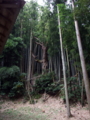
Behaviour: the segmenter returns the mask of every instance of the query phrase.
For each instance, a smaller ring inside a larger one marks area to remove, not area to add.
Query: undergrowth
[[[4,67],[0,68],[0,95],[5,96],[7,96],[11,98],[18,97],[22,95],[23,95],[24,91],[24,79],[23,79],[25,75],[26,74],[22,74],[21,75],[20,70],[18,66],[13,66],[11,67]]]

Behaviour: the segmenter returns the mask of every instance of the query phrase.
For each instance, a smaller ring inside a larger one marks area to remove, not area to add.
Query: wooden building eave
[[[19,13],[21,8],[24,6],[25,2],[24,0],[0,0],[0,53],[1,53],[7,40],[10,33],[12,29],[17,17]]]

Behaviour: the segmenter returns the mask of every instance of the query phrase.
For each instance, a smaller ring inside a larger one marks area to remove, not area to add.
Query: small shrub
[[[7,95],[12,98],[12,97],[16,97],[23,94],[24,87],[24,83],[22,78],[21,75],[20,70],[18,66],[14,66],[10,67],[4,67],[0,68],[0,84],[1,82],[0,90],[1,88],[0,93],[2,95]]]
[[[11,97],[17,97],[23,95],[24,91],[24,84],[22,82],[18,81],[19,82],[14,82],[14,83],[10,91],[8,96]]]
[[[67,79],[68,85],[68,91],[69,95],[68,93],[69,97],[70,102],[74,102],[81,101],[81,86],[79,85],[76,77],[71,77]],[[65,103],[66,99],[65,101],[65,96],[64,85],[61,86],[63,86],[61,90],[61,95]]]
[[[47,73],[43,75],[39,78],[36,80],[35,88],[35,92],[40,93],[44,93],[45,92],[51,95],[53,95],[57,94],[60,90],[60,84],[59,83],[54,81],[55,77],[55,76],[54,72],[50,72],[52,73]]]
[[[69,98],[70,100],[75,102],[76,101],[80,101],[81,99],[81,86],[79,85],[76,77],[72,77],[68,78],[68,86]]]

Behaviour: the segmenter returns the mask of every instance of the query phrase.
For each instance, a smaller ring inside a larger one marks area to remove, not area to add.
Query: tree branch
[[[40,63],[43,63],[43,60],[35,59],[38,57],[36,56],[32,53],[32,56],[35,60],[36,61]]]
[[[34,42],[37,44],[43,46],[43,44],[39,42]]]

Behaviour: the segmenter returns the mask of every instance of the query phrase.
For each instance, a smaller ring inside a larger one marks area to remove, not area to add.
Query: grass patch
[[[4,101],[0,101],[0,105],[4,103]]]
[[[5,112],[0,113],[0,120],[50,120],[46,118],[48,117],[46,115],[45,116],[43,112],[42,114],[42,111],[40,109],[36,108],[37,109],[33,108],[35,109],[28,107],[22,107],[20,108],[16,109],[18,110],[8,109],[4,111]]]

